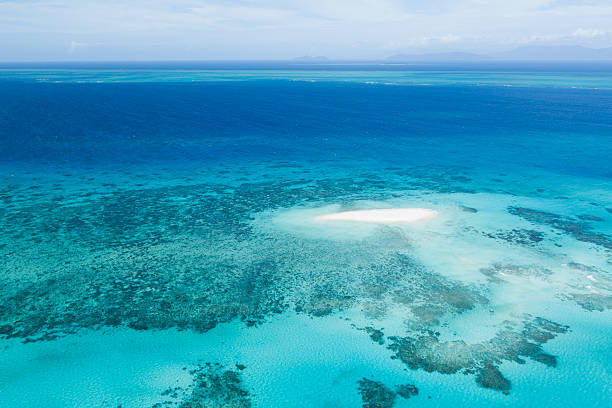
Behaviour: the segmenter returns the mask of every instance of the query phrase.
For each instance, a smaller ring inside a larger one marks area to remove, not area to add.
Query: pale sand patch
[[[396,208],[392,209],[385,209],[365,210],[341,212],[323,215],[313,218],[317,221],[350,221],[376,223],[409,223],[433,218],[437,216],[437,211],[420,208]]]

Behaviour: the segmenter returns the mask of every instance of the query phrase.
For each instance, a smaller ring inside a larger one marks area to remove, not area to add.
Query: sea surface
[[[609,407],[612,385],[612,65],[498,63],[465,65],[225,63],[5,64],[0,69],[0,407],[214,408],[283,407]],[[315,216],[343,211],[414,207],[436,210],[438,217],[409,224],[382,224],[315,221]]]

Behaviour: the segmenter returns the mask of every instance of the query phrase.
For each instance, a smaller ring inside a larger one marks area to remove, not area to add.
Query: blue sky
[[[612,0],[330,0],[228,0],[224,1],[190,0],[0,0],[0,61],[50,60],[156,60],[179,59],[285,59],[303,55],[322,55],[339,59],[380,58],[399,53],[448,51],[455,50],[485,53],[530,44],[571,44],[599,47],[612,46]]]

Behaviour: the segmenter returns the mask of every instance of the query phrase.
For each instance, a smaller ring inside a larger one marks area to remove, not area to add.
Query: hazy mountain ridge
[[[612,60],[612,47],[602,48],[597,49],[580,46],[565,45],[553,46],[532,45],[520,47],[508,52],[502,53],[496,55],[496,59],[512,59],[516,60],[520,59],[529,60],[555,60],[559,61],[568,60]]]
[[[467,52],[447,52],[445,53],[435,53],[413,54],[398,54],[388,57],[387,60],[400,61],[478,61],[489,60],[490,57]]]
[[[487,55],[465,52],[426,53],[420,54],[398,54],[388,57],[387,60],[394,61],[481,61],[503,60],[526,61],[612,61],[612,47],[602,48],[597,49],[580,46],[566,45],[553,46],[535,45],[529,45],[516,48],[510,51],[494,53]]]

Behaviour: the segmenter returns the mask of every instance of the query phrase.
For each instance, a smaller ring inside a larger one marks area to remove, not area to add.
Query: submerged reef
[[[0,336],[28,341],[47,340],[75,332],[82,328],[97,328],[105,326],[125,326],[139,330],[175,328],[205,332],[220,323],[239,318],[249,325],[261,323],[266,316],[291,309],[314,316],[323,316],[339,310],[360,306],[369,317],[382,316],[391,304],[405,306],[413,312],[415,325],[437,325],[441,316],[457,314],[488,302],[479,289],[445,277],[430,270],[408,255],[398,252],[410,247],[401,233],[393,229],[381,229],[375,243],[367,242],[355,246],[341,243],[312,241],[280,234],[263,236],[237,242],[218,233],[215,239],[178,236],[173,242],[160,242],[137,248],[102,250],[45,272],[39,271],[33,279],[9,280],[0,297]]]
[[[565,266],[576,276],[565,284],[557,294],[558,298],[573,301],[585,310],[592,311],[603,311],[607,309],[612,309],[612,284],[609,273],[595,267],[569,261]],[[517,279],[536,279],[550,283],[553,270],[535,265],[519,265],[495,263],[485,268],[481,268],[480,272],[492,283],[497,284],[507,283]]]
[[[50,340],[86,329],[109,327],[128,327],[139,331],[173,328],[206,332],[221,323],[240,320],[247,326],[258,326],[275,314],[291,311],[316,318],[347,310],[360,312],[367,323],[359,323],[373,342],[390,349],[407,367],[450,374],[460,372],[472,374],[480,386],[509,393],[512,384],[498,369],[503,361],[524,362],[526,358],[554,367],[557,358],[544,352],[541,345],[568,328],[542,319],[526,317],[520,327],[509,324],[494,337],[477,344],[441,340],[439,330],[465,312],[489,305],[487,286],[462,282],[423,264],[414,255],[413,241],[401,227],[379,225],[365,238],[352,241],[312,238],[281,229],[268,222],[275,210],[330,202],[349,203],[360,199],[385,200],[408,188],[471,192],[451,170],[437,178],[423,170],[420,181],[390,182],[372,174],[332,179],[249,182],[238,184],[196,184],[116,190],[98,194],[80,191],[39,195],[34,200],[18,186],[0,195],[6,205],[0,209],[0,227],[5,233],[0,243],[0,255],[5,262],[0,280],[0,338],[16,338],[25,342]],[[250,407],[249,393],[241,385],[239,371],[207,363],[193,370],[194,382],[190,388],[168,390],[167,400],[183,408],[222,406]],[[364,378],[359,385],[365,407],[393,406],[397,398],[417,395],[417,388],[408,384],[394,389]],[[509,276],[548,279],[548,269],[498,263],[480,271],[492,282],[503,283]],[[521,245],[535,245],[544,238],[536,230],[510,229],[493,232],[490,238]],[[537,216],[527,210],[517,214],[574,234],[571,225],[583,225],[584,220],[569,221],[559,216]],[[598,310],[607,307],[604,300],[576,288],[573,299],[583,307]],[[401,314],[402,331],[395,336],[379,322],[393,313]],[[579,236],[597,243],[607,242],[584,225]],[[473,214],[476,210],[466,207],[461,210]]]
[[[368,326],[364,328],[360,328],[355,325],[356,324],[351,324],[352,327],[356,329],[361,331],[365,331],[369,336],[373,342],[377,343],[380,345],[384,345],[385,343],[385,338],[384,333],[382,328],[380,329],[375,329],[374,327]]]
[[[531,278],[546,280],[553,272],[549,269],[537,266],[526,266],[507,264],[495,263],[486,268],[481,268],[480,272],[487,277],[488,280],[493,283],[500,283],[507,282],[508,277]]]
[[[543,351],[542,345],[557,335],[568,331],[567,327],[539,317],[533,318],[529,317],[521,323],[521,327],[515,327],[511,322],[507,322],[508,328],[500,331],[492,338],[483,342],[472,344],[468,344],[462,341],[440,341],[439,334],[431,331],[415,336],[400,337],[396,336],[388,337],[391,344],[387,347],[395,353],[395,357],[399,359],[412,369],[422,369],[429,372],[437,372],[445,374],[453,374],[461,371],[467,374],[477,374],[476,381],[481,386],[508,393],[511,388],[510,380],[506,379],[500,371],[498,366],[504,361],[512,361],[523,364],[526,358],[554,367],[556,363],[556,357]]]
[[[590,311],[597,311],[601,312],[612,309],[612,295],[608,294],[590,293],[592,294],[576,293],[571,293],[566,296],[566,298],[574,301],[580,306],[584,309]]]
[[[411,384],[401,384],[396,387],[396,393],[401,397],[405,399],[407,399],[413,396],[417,396],[419,393],[419,391],[417,387]]]
[[[612,249],[612,238],[604,234],[594,232],[592,226],[579,217],[577,219],[543,211],[520,207],[508,207],[508,212],[513,215],[519,216],[534,224],[547,225],[555,229],[571,235],[579,241],[585,242],[601,246],[609,250]]]
[[[412,258],[402,255],[396,255],[397,263],[409,271],[410,279],[400,282],[392,292],[392,298],[394,302],[409,307],[414,317],[412,324],[413,328],[418,329],[429,326],[435,326],[440,324],[440,320],[444,315],[457,314],[470,310],[480,305],[486,305],[488,300],[478,288],[458,282],[434,273]]]
[[[250,408],[252,405],[248,391],[244,389],[239,372],[225,368],[218,363],[204,363],[189,371],[193,378],[193,382],[188,388],[178,387],[169,388],[162,393],[166,400],[156,404],[151,408],[165,408],[169,407],[188,408],[218,408],[222,407],[233,408]]]
[[[219,184],[182,185],[127,191],[118,191],[96,196],[80,193],[69,199],[61,195],[52,200],[25,201],[14,191],[3,196],[11,205],[0,208],[0,222],[6,241],[0,251],[5,263],[1,277],[3,289],[0,293],[0,336],[23,338],[28,340],[49,339],[71,333],[81,328],[124,325],[135,329],[160,329],[174,327],[205,331],[238,317],[251,324],[259,323],[266,314],[279,312],[289,307],[283,299],[295,277],[293,269],[295,246],[283,251],[283,237],[254,236],[250,226],[252,213],[327,196],[341,196],[365,184],[351,178],[331,181],[323,180],[314,186],[304,186],[304,182],[246,183],[235,186]],[[315,288],[304,301],[312,314],[325,314],[344,298],[327,299]],[[322,282],[322,289],[332,285],[333,278]],[[305,281],[309,276],[297,274]],[[368,186],[377,185],[373,178]],[[58,205],[60,201],[72,203]]]
[[[383,345],[385,342],[384,334],[382,330],[377,329],[368,326],[365,329],[368,334],[373,341],[381,345]]]
[[[477,209],[470,207],[462,205],[459,206],[459,207],[463,212],[472,213],[477,213],[478,211]]]
[[[564,299],[574,301],[585,310],[602,312],[606,310],[612,309],[612,282],[610,273],[596,267],[582,264],[575,262],[570,262],[566,265],[571,271],[575,273],[577,279],[570,284],[571,290],[560,297]]]
[[[406,399],[418,395],[418,388],[411,384],[398,385],[394,391],[382,383],[364,377],[363,379],[358,382],[359,386],[359,391],[361,395],[363,404],[363,408],[390,408],[394,406],[396,401],[397,396]]]
[[[511,243],[519,245],[523,245],[532,246],[537,244],[544,240],[544,234],[539,231],[528,229],[513,229],[509,231],[497,231],[493,233],[484,233],[482,234],[490,238],[502,240]]]

